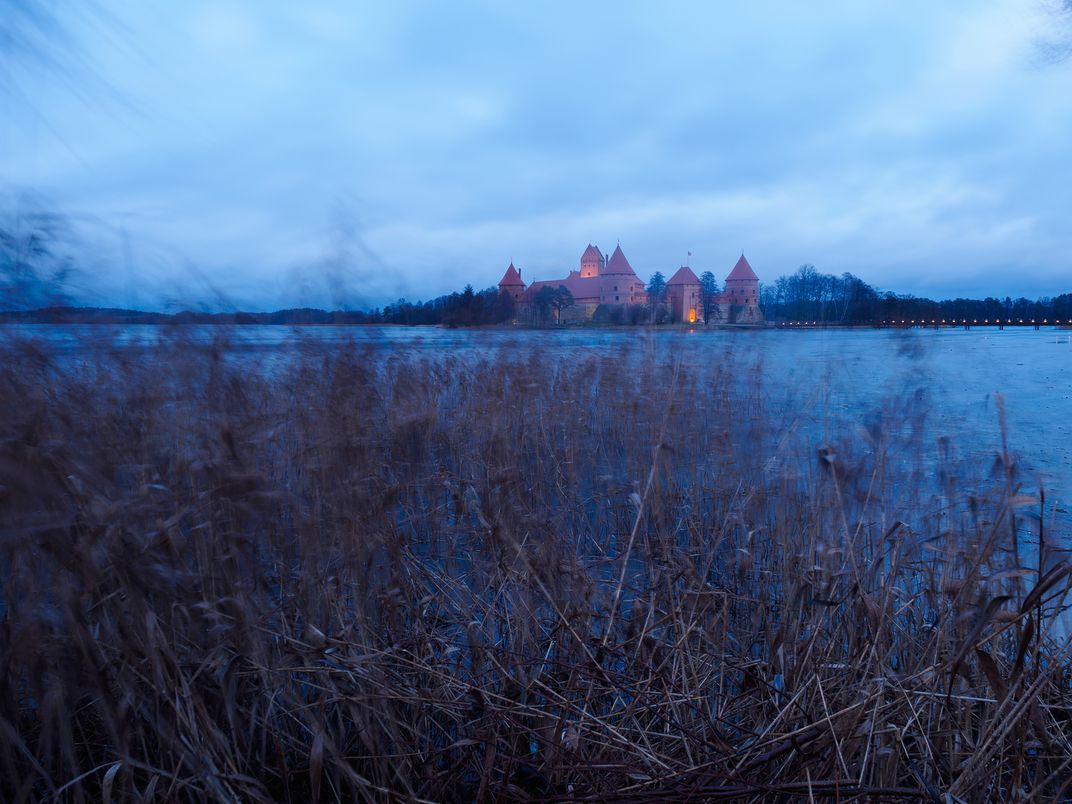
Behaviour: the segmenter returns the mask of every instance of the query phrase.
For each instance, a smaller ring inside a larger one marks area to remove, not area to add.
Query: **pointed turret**
[[[726,281],[751,281],[758,282],[759,279],[748,262],[743,253],[727,277]]]
[[[670,279],[667,283],[667,295],[671,306],[672,319],[676,321],[691,324],[703,317],[702,296],[702,290],[700,281],[690,267],[684,266],[679,269]]]
[[[605,265],[604,258],[598,248],[590,243],[581,256],[579,277],[586,278],[597,276],[602,273]]]
[[[723,304],[729,305],[729,311],[733,321],[754,323],[763,319],[758,302],[759,280],[743,253],[726,279],[725,290],[721,296]]]
[[[522,279],[519,272],[511,262],[498,286],[500,289],[518,287],[524,288],[525,284]]]
[[[500,293],[507,293],[515,303],[521,300],[526,287],[524,282],[521,278],[520,273],[511,262],[498,286]]]
[[[609,274],[637,276],[626,258],[619,245],[615,249],[606,265],[605,273]]]
[[[667,286],[684,285],[700,285],[700,280],[690,268],[686,266],[679,269],[667,282]]]
[[[601,276],[601,302],[605,304],[641,304],[645,302],[644,285],[639,279],[623,253],[619,244],[611,255]]]

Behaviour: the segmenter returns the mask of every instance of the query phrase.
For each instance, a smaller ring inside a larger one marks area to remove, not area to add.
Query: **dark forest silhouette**
[[[188,311],[169,313],[79,306],[68,290],[70,275],[76,272],[78,247],[71,239],[69,221],[45,208],[24,207],[0,220],[0,322],[147,324],[230,324],[331,325],[376,324],[470,326],[499,325],[516,320],[545,326],[560,321],[561,310],[573,303],[565,287],[547,290],[533,300],[532,309],[517,309],[512,298],[493,287],[477,291],[469,284],[463,290],[420,302],[400,299],[381,308],[326,311],[312,308],[283,309],[271,312],[222,312]],[[811,322],[832,325],[865,325],[896,321],[955,320],[1072,321],[1072,292],[1033,300],[1023,297],[958,298],[938,300],[876,289],[859,277],[847,272],[841,275],[826,274],[807,263],[792,273],[760,286],[760,306],[767,322]],[[618,324],[661,323],[668,317],[659,315],[663,276],[656,270],[648,285],[649,305],[635,309],[598,310],[594,322]],[[719,287],[712,273],[703,272],[705,320]]]
[[[1072,318],[1072,293],[1032,300],[1007,296],[1003,299],[988,297],[982,299],[960,298],[936,300],[891,292],[879,291],[849,272],[839,276],[820,273],[813,265],[803,265],[792,275],[779,277],[774,283],[761,286],[760,303],[767,321],[811,321],[829,324],[863,324],[905,320],[991,320],[998,319],[1025,320],[1067,320]]]

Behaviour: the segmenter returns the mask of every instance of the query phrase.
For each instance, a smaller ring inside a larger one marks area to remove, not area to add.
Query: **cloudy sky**
[[[640,275],[673,271],[691,250],[693,267],[725,276],[742,250],[765,281],[810,262],[824,272],[852,271],[878,287],[923,295],[1049,295],[1072,290],[1072,62],[1047,59],[1041,44],[1055,36],[1058,23],[1043,0],[585,3],[184,2],[101,0],[93,14],[56,4],[64,30],[49,38],[50,58],[15,58],[0,87],[0,192],[9,210],[27,199],[70,215],[81,243],[79,290],[87,301],[126,305],[363,306],[495,284],[512,259],[529,279],[563,275],[591,240],[607,252],[619,241]]]

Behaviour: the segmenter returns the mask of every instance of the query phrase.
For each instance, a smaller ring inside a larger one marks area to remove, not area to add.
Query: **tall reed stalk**
[[[256,352],[174,336],[144,347],[83,346],[69,354],[24,341],[5,344],[0,380],[0,798],[9,801],[278,801],[566,799],[1053,801],[1072,795],[1072,697],[1062,617],[1070,566],[1061,560],[1018,563],[1015,533],[1041,540],[1044,506],[1021,493],[1007,446],[993,480],[956,458],[955,445],[933,439],[905,396],[891,398],[866,428],[831,426],[822,441],[804,388],[788,406],[781,386],[748,351],[695,342],[555,351],[517,345],[447,354],[301,341],[291,350]],[[1060,527],[1047,521],[1046,543],[1060,543]]]

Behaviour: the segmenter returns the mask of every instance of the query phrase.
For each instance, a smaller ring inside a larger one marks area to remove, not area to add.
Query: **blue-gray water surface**
[[[434,359],[443,355],[462,356],[507,350],[523,355],[534,351],[546,359],[603,353],[629,346],[649,351],[655,359],[679,359],[683,362],[724,360],[728,351],[756,367],[774,399],[798,412],[801,423],[817,440],[855,426],[863,426],[884,398],[910,398],[928,415],[928,438],[948,436],[964,456],[988,465],[1001,448],[998,395],[1003,399],[1010,447],[1019,458],[1020,479],[1031,492],[1042,486],[1060,509],[1072,500],[1072,332],[1051,329],[965,330],[918,330],[824,329],[805,330],[569,329],[548,331],[505,328],[471,330],[430,327],[297,327],[275,326],[216,327],[23,325],[4,327],[4,335],[39,338],[75,361],[88,344],[105,342],[112,348],[148,346],[177,334],[196,343],[208,343],[225,336],[226,349],[234,354],[282,355],[299,344],[358,343],[381,351],[411,353]]]

